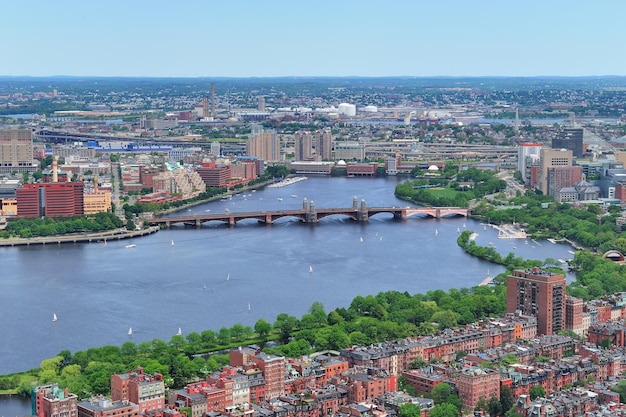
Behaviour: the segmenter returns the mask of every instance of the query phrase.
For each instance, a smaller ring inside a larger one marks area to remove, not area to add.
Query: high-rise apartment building
[[[523,314],[537,317],[537,334],[542,335],[549,335],[565,329],[566,300],[565,302],[566,281],[564,274],[557,274],[536,268],[525,270],[516,270],[507,277],[507,313],[521,312]]]
[[[294,137],[295,145],[295,161],[309,161],[313,159],[313,136],[311,131],[300,130],[295,133]]]
[[[0,173],[21,172],[32,172],[37,169],[37,165],[33,163],[33,148],[32,133],[30,129],[0,129]]]
[[[318,160],[328,161],[332,160],[332,133],[331,129],[327,128],[328,129],[317,130],[315,133],[315,139],[314,144],[317,157]]]
[[[268,400],[277,398],[285,394],[285,370],[286,366],[285,362],[285,358],[281,356],[271,355],[262,352],[257,355],[250,357],[250,360],[255,363],[262,372],[265,380],[266,398]]]
[[[250,156],[255,156],[260,159],[266,161],[280,161],[280,140],[276,133],[276,131],[272,129],[265,129],[259,125],[253,125],[251,134],[248,140],[247,149],[247,154]]]
[[[553,138],[552,143],[552,149],[567,149],[572,151],[574,157],[581,158],[583,155],[583,128],[565,128],[557,133],[557,136]]]

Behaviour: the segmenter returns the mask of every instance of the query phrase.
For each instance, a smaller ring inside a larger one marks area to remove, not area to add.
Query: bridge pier
[[[265,223],[268,224],[272,224],[273,222],[272,216],[270,214],[266,214],[265,219]]]
[[[361,202],[361,206],[357,213],[357,220],[360,222],[368,222],[369,220],[369,214],[367,209],[365,200],[363,199]]]
[[[234,226],[236,225],[236,221],[235,221],[234,217],[230,216],[229,219],[229,223],[228,221],[229,226]]]
[[[318,223],[317,212],[315,209],[314,201],[310,201],[309,209],[306,213],[306,223]]]
[[[441,212],[439,208],[436,208],[435,213],[435,215],[436,219],[440,219],[441,217]]]
[[[199,220],[201,219],[196,219],[195,222],[195,227],[197,228],[201,228],[202,224],[203,223]]]

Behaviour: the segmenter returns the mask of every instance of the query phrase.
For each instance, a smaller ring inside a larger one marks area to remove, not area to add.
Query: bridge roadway
[[[150,226],[163,225],[168,228],[174,224],[180,223],[190,226],[201,227],[203,223],[214,221],[221,222],[233,226],[242,220],[255,219],[261,223],[271,224],[280,218],[287,217],[297,218],[304,223],[315,223],[326,217],[336,215],[345,216],[355,221],[362,222],[367,222],[371,216],[381,213],[391,213],[395,219],[403,220],[416,215],[431,217],[439,219],[454,216],[468,216],[469,212],[468,208],[454,207],[435,207],[423,208],[401,207],[367,207],[363,199],[360,206],[355,198],[351,208],[330,208],[316,209],[313,201],[309,204],[305,198],[301,209],[289,210],[266,211],[213,214],[173,217],[161,217],[148,220]]]

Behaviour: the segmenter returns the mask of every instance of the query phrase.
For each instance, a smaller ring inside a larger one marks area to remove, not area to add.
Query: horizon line
[[[342,78],[346,79],[355,78],[369,79],[390,78],[410,78],[414,79],[425,78],[622,78],[626,78],[626,74],[578,75],[281,75],[247,76],[201,75],[196,76],[184,75],[179,76],[155,75],[69,75],[65,74],[49,75],[16,75],[0,74],[0,78],[121,78],[184,79],[265,79],[288,78],[300,79],[305,78]]]

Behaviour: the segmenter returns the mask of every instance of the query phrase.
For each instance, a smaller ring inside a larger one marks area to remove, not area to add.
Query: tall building
[[[16,190],[17,202],[19,216],[24,218],[45,217],[58,217],[79,216],[84,214],[84,186],[82,182],[72,182],[56,183],[25,184],[22,188]]]
[[[331,129],[328,128],[324,129],[315,131],[315,136],[314,145],[318,161],[319,160],[328,161],[332,160],[332,133]]]
[[[32,133],[30,129],[0,129],[0,173],[23,172],[33,172],[37,169],[37,165],[33,161],[33,148]]]
[[[221,156],[221,147],[220,142],[216,141],[212,142],[211,141],[210,149],[210,153],[216,156],[217,157]]]
[[[250,360],[255,363],[262,372],[265,380],[266,396],[266,400],[275,399],[285,394],[285,369],[286,367],[285,358],[281,356],[269,355],[262,352],[257,355],[250,357]]]
[[[566,283],[564,275],[545,271],[535,267],[527,270],[515,270],[507,279],[507,313],[521,312],[523,314],[537,317],[537,334],[542,335],[549,335],[565,329],[565,322],[566,304],[565,299]]]
[[[580,166],[573,166],[573,155],[571,150],[561,149],[544,149],[540,150],[540,164],[536,179],[537,183],[532,185],[541,190],[542,194],[551,195],[555,197],[560,189],[566,187],[571,187],[575,184],[581,181],[582,169]]]
[[[520,172],[525,184],[530,184],[530,167],[538,164],[540,160],[540,152],[542,148],[541,144],[528,143],[524,143],[519,145],[518,150],[518,171]]]
[[[67,389],[63,390],[58,387],[58,384],[54,384],[39,386],[31,388],[32,410],[32,415],[50,417],[78,417],[77,407],[78,399],[76,395],[69,393]]]
[[[572,151],[574,157],[581,158],[583,155],[583,128],[565,128],[557,133],[557,135],[552,141],[552,149],[567,149]]]
[[[313,156],[313,136],[311,131],[300,130],[295,133],[294,137],[295,141],[295,161],[308,161],[313,159],[312,154]]]
[[[247,154],[250,156],[255,156],[260,159],[266,161],[280,161],[280,140],[276,133],[276,131],[271,129],[265,129],[259,125],[253,125],[251,134],[248,140],[247,149]]]

